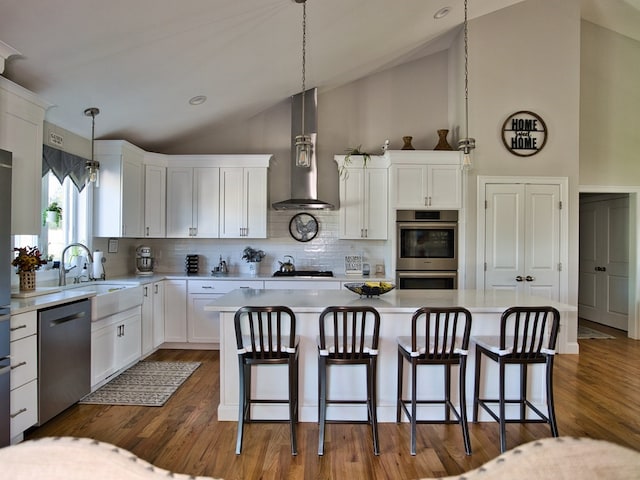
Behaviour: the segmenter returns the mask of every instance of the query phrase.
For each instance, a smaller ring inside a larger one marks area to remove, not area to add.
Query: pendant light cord
[[[465,0],[464,3],[464,53],[465,95],[465,136],[468,140],[469,136],[468,115],[468,52],[468,29],[467,6],[467,0]]]
[[[305,95],[306,65],[306,0],[303,3],[303,16],[302,25],[303,29],[302,48],[302,110],[301,108],[302,116],[302,128],[301,135],[305,136],[305,106],[306,100]]]

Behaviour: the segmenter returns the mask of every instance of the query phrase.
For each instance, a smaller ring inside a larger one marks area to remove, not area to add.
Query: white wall
[[[369,153],[379,153],[385,140],[390,139],[392,149],[401,149],[403,136],[414,136],[413,145],[416,149],[432,149],[438,142],[437,129],[450,128],[448,105],[448,56],[446,50],[416,61],[410,62],[329,91],[318,88],[318,171],[321,178],[318,195],[322,199],[338,206],[339,200],[337,167],[333,159],[335,154],[344,154],[346,148],[360,145]],[[269,171],[269,197],[271,203],[289,198],[290,144],[291,139],[290,112],[290,100],[286,99],[245,123],[230,125],[224,130],[209,131],[205,128],[193,135],[178,142],[171,148],[161,153],[270,153],[274,155]],[[212,138],[218,147],[211,152]]]
[[[640,182],[640,164],[638,160],[637,145],[640,134],[637,117],[640,107],[640,42],[585,21],[581,29],[581,78],[580,185],[594,185],[637,186]]]
[[[570,219],[569,244],[577,247],[578,235],[578,195],[577,190],[578,170],[580,58],[580,14],[577,0],[556,1],[552,0],[529,0],[492,14],[475,19],[469,24],[470,118],[470,136],[476,138],[477,147],[474,153],[474,164],[468,180],[467,265],[471,272],[475,269],[476,226],[476,184],[478,175],[559,176],[569,176]],[[500,131],[505,118],[518,110],[530,110],[540,115],[548,127],[548,142],[540,153],[528,158],[514,156],[503,146]],[[571,304],[577,300],[577,248],[570,247],[569,270],[569,297]],[[473,279],[468,278],[467,287],[475,286]]]

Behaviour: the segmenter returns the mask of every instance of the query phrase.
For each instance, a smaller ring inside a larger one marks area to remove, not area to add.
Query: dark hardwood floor
[[[380,423],[380,457],[373,456],[370,431],[366,425],[328,424],[324,458],[317,456],[318,427],[313,423],[300,423],[298,429],[298,456],[291,457],[287,424],[248,424],[242,455],[235,456],[236,422],[218,422],[216,413],[219,393],[219,352],[184,350],[159,350],[148,359],[172,361],[199,361],[203,364],[162,408],[143,407],[75,405],[44,425],[29,432],[26,439],[48,436],[71,436],[88,437],[115,444],[165,469],[195,475],[206,475],[228,479],[330,479],[374,479],[434,477],[457,474],[479,466],[499,454],[498,427],[496,423],[470,424],[473,455],[465,456],[458,425],[418,425],[417,456],[409,455],[409,430],[407,424]],[[590,327],[615,335],[615,339],[579,340],[581,355],[558,355],[555,366],[554,388],[560,435],[598,438],[640,450],[640,342],[626,338],[625,333],[589,322]],[[535,424],[524,425],[510,424],[507,432],[509,448],[550,434],[547,425]]]

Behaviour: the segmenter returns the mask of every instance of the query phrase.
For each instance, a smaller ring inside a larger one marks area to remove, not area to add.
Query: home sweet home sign
[[[510,115],[505,121],[502,127],[502,139],[505,146],[512,154],[523,157],[533,156],[544,148],[547,140],[547,128],[545,123],[541,117],[535,113],[530,111],[519,111]]]

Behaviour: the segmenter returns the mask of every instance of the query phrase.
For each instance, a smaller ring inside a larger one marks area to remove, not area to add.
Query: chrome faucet
[[[70,271],[77,266],[74,266],[68,269],[65,266],[64,260],[67,250],[73,247],[79,247],[85,250],[87,254],[89,261],[89,265],[87,266],[88,276],[88,280],[94,280],[92,270],[93,258],[91,252],[88,247],[83,244],[79,243],[71,243],[64,248],[61,255],[59,273],[59,286],[66,286],[66,274],[70,272]],[[78,278],[81,277],[79,273]]]

